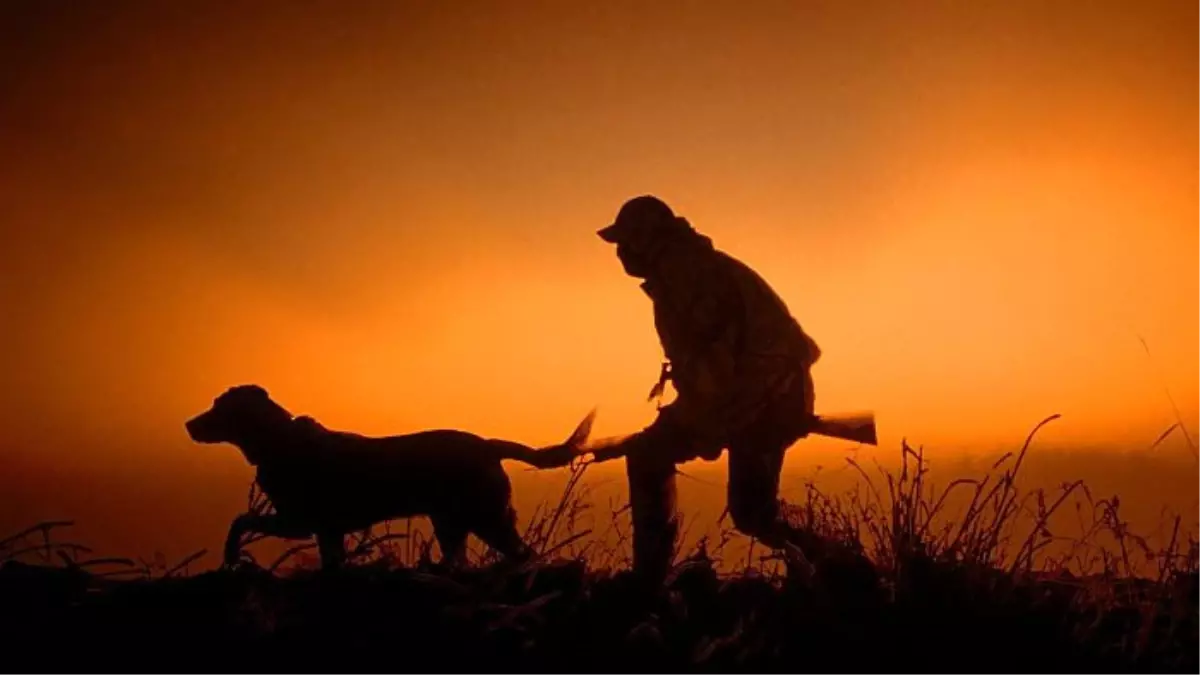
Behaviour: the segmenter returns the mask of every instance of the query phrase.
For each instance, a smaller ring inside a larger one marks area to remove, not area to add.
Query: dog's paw
[[[224,560],[219,568],[220,571],[226,572],[232,574],[252,574],[266,571],[254,559],[246,555],[243,555],[232,559],[228,558]]]

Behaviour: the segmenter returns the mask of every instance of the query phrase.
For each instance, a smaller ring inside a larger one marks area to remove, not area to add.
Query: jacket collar
[[[714,250],[711,238],[694,232],[691,237],[675,243],[660,251],[657,263],[660,267],[667,263],[667,259],[676,256],[687,256],[694,252],[710,252]],[[649,277],[640,284],[641,289],[653,300],[657,300],[661,295],[663,283],[657,283],[653,277]]]

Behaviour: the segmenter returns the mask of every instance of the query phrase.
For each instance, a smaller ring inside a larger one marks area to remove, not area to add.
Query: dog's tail
[[[501,458],[520,461],[540,469],[554,468],[568,465],[573,458],[583,453],[583,447],[589,439],[593,422],[597,411],[593,409],[578,425],[564,443],[542,448],[535,448],[516,442],[494,439],[490,442],[500,453]]]

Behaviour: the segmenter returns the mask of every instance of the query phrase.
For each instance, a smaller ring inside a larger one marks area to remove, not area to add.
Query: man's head
[[[257,463],[256,457],[250,456],[254,449],[246,447],[265,439],[282,425],[292,421],[292,415],[280,405],[271,400],[265,389],[256,385],[234,386],[215,399],[210,409],[186,422],[185,426],[189,435],[194,441],[207,444],[230,443],[242,449],[251,463]]]
[[[678,218],[666,203],[652,195],[643,195],[631,199],[623,204],[613,223],[599,230],[597,234],[603,240],[617,245],[617,254],[627,274],[644,279],[651,270],[655,256],[670,239],[691,228],[682,219]]]

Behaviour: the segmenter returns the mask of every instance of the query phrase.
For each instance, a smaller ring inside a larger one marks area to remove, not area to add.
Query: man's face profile
[[[626,273],[632,277],[641,278],[645,278],[649,271],[649,264],[646,257],[639,247],[626,240],[624,240],[617,244],[617,255]]]

